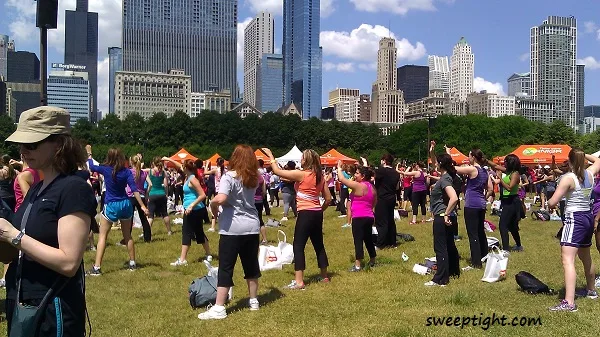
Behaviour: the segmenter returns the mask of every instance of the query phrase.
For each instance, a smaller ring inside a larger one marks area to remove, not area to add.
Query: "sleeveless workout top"
[[[354,193],[350,194],[352,218],[359,218],[363,217],[374,218],[373,208],[374,200],[374,196],[372,184],[368,182],[362,182],[360,183],[366,185],[368,189],[367,194],[360,196],[356,196]]]
[[[420,171],[420,176],[418,177],[413,177],[413,184],[412,190],[413,192],[417,192],[426,191],[427,190],[425,174],[424,172]]]
[[[565,212],[568,213],[584,211],[590,211],[590,197],[592,190],[594,186],[594,179],[589,172],[585,169],[585,176],[583,184],[580,183],[579,180],[575,174],[571,172],[566,174],[563,178],[568,177],[574,180],[575,189],[568,192],[566,198]]]
[[[297,206],[298,211],[306,210],[321,211],[321,206],[319,196],[323,189],[325,182],[322,178],[321,181],[317,186],[316,179],[316,175],[312,172],[309,173],[305,171],[304,179],[300,182],[295,183]]]
[[[186,180],[184,184],[183,185],[183,205],[184,209],[186,209],[198,198],[198,194],[197,191],[189,186],[191,179],[196,175],[190,175]],[[196,210],[204,208],[205,206],[203,202],[201,202],[192,209]]]

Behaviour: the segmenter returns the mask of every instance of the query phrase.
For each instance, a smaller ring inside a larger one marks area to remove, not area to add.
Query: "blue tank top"
[[[198,197],[198,192],[194,189],[189,186],[190,182],[190,181],[194,176],[195,175],[190,175],[186,180],[183,186],[183,205],[184,209],[187,209]],[[203,202],[201,202],[192,209],[196,210],[204,208],[205,206]]]
[[[480,167],[476,167],[478,174],[474,179],[468,178],[467,179],[465,195],[465,207],[471,208],[482,209],[486,209],[486,203],[485,196],[484,192],[487,186],[488,178],[488,172],[484,169]]]

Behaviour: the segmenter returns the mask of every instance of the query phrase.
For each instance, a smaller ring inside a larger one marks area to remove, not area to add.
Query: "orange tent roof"
[[[183,164],[184,161],[189,159],[194,161],[198,159],[198,158],[192,155],[183,148],[182,148],[178,152],[169,158],[172,160]],[[167,166],[172,166],[174,165],[169,162],[167,162]]]
[[[255,152],[254,151],[257,160],[262,159],[264,162],[265,166],[270,166],[270,160],[266,154],[260,149],[256,149]]]
[[[570,145],[521,145],[511,153],[519,157],[522,165],[544,165],[552,163],[552,157],[554,154],[556,163],[561,163],[568,160],[568,155],[571,149]],[[493,159],[496,162],[501,162],[505,157],[497,157]]]
[[[337,165],[338,161],[342,160],[341,161],[346,164],[354,164],[358,162],[357,160],[353,159],[342,154],[336,150],[332,149],[326,153],[325,154],[320,156],[320,160],[322,165],[330,166],[334,166]]]
[[[450,155],[455,162],[459,165],[468,164],[469,162],[469,158],[454,147],[453,146],[450,150]]]
[[[213,168],[214,167],[218,164],[217,163],[218,158],[223,158],[217,153],[216,152],[213,156],[208,159],[208,160]],[[228,161],[225,161],[225,166],[229,165],[228,164]]]

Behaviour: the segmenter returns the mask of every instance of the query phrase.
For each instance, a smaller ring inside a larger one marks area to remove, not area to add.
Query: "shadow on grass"
[[[320,278],[321,280],[321,275],[319,274],[314,274],[307,276],[305,274],[305,279],[307,279],[307,282],[305,282],[306,285],[315,284],[321,283]],[[328,271],[328,275],[329,279],[340,276],[339,275],[339,274],[335,272]]]
[[[285,296],[283,292],[275,287],[271,287],[267,293],[259,295],[258,298],[261,308]],[[247,296],[236,301],[235,305],[231,306],[228,311],[233,312],[246,309],[248,308],[248,302],[249,298]]]

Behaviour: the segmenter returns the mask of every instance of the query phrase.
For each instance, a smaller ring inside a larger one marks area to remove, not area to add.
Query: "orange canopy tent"
[[[571,149],[570,145],[521,145],[511,153],[519,157],[522,165],[548,165],[552,163],[552,156],[555,155],[555,161],[557,164],[568,160],[568,155]],[[500,163],[504,160],[504,156],[494,158],[494,162]]]
[[[257,160],[262,159],[264,162],[265,166],[270,166],[270,160],[266,154],[260,149],[256,149],[255,152],[254,151]]]
[[[196,161],[198,158],[192,155],[183,148],[182,147],[177,153],[170,157],[170,159],[179,163],[183,164],[184,161],[190,159],[188,160]],[[173,163],[167,162],[167,166],[169,167],[173,167]]]
[[[217,153],[216,152],[213,156],[208,159],[208,160],[210,163],[211,167],[216,167],[218,158],[223,158]],[[228,161],[225,161],[225,166],[229,165],[228,164]]]
[[[453,146],[450,150],[450,155],[455,162],[459,165],[468,164],[469,162],[469,158],[454,147]]]
[[[320,160],[322,165],[329,166],[336,166],[339,160],[340,162],[340,159],[343,163],[348,164],[353,164],[358,163],[358,161],[342,154],[336,150],[335,149],[331,149],[331,150],[324,154],[320,156]]]

